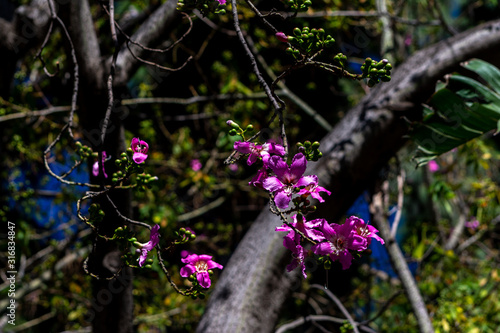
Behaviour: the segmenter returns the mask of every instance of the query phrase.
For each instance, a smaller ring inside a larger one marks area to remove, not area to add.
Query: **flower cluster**
[[[286,154],[284,147],[278,144],[269,142],[261,145],[249,142],[244,142],[238,141],[234,143],[234,149],[243,154],[249,154],[247,164],[251,165],[259,159],[263,161],[263,168],[260,169],[257,174],[250,182],[251,185],[268,191],[274,194],[276,206],[280,209],[287,209],[294,194],[305,198],[310,195],[321,202],[325,200],[318,194],[323,191],[329,195],[332,193],[318,185],[318,179],[316,175],[308,176],[304,176],[307,165],[307,160],[303,153],[299,153],[294,156],[289,166],[281,157]]]
[[[339,261],[344,269],[350,268],[355,253],[367,250],[373,238],[384,244],[384,240],[377,235],[378,230],[361,219],[354,216],[348,217],[344,224],[329,223],[324,219],[318,219],[307,221],[305,216],[316,208],[310,205],[309,196],[321,202],[325,201],[320,193],[332,194],[328,190],[320,186],[316,175],[304,175],[308,160],[317,160],[322,154],[318,151],[319,143],[299,145],[299,153],[293,156],[290,165],[285,161],[286,151],[284,147],[278,144],[269,142],[262,144],[238,141],[234,145],[234,149],[241,154],[248,154],[247,164],[251,165],[261,159],[263,166],[249,184],[268,191],[274,199],[274,203],[285,223],[275,230],[281,232],[287,232],[283,242],[284,247],[292,252],[292,261],[287,267],[288,272],[300,266],[304,278],[307,278],[305,261],[307,257],[314,254],[320,257],[325,263],[327,269],[333,261]],[[290,214],[295,213],[290,223],[286,221],[283,214]],[[305,248],[305,240],[313,244],[309,252]],[[234,128],[239,125],[227,122]]]
[[[338,260],[341,264],[343,269],[349,268],[353,258],[352,252],[358,252],[365,251],[371,243],[371,238],[374,238],[384,244],[384,240],[377,235],[378,230],[366,223],[360,218],[353,216],[349,217],[343,225],[333,223],[329,224],[325,219],[318,219],[310,221],[306,221],[302,215],[294,215],[292,223],[276,228],[276,231],[289,232],[284,238],[283,245],[292,252],[293,258],[292,263],[286,267],[289,272],[299,266],[301,267],[304,278],[306,278],[305,268],[305,262],[306,254],[301,243],[301,234],[307,237],[312,240],[318,242],[310,248],[312,253],[322,256],[328,256],[331,261]],[[300,235],[295,230],[300,231]]]

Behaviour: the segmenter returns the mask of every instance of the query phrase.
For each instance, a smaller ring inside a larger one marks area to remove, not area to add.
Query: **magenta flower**
[[[149,251],[151,251],[159,242],[159,233],[160,225],[156,224],[151,229],[150,235],[150,239],[147,243],[143,244],[139,243],[134,243],[140,247],[141,248],[137,250],[141,252],[141,254],[138,260],[139,266],[142,267],[147,257]]]
[[[465,223],[465,227],[466,227],[473,230],[478,228],[477,227],[479,226],[479,221],[475,218],[477,217],[473,217],[470,221],[466,222]]]
[[[374,227],[364,222],[362,219],[355,216],[352,216],[347,219],[345,223],[353,226],[355,232],[360,236],[366,239],[367,243],[366,246],[369,246],[371,242],[371,238],[378,240],[381,244],[385,243],[383,239],[378,235],[377,236],[378,230]]]
[[[428,164],[428,168],[431,173],[433,173],[437,172],[440,168],[437,162],[433,160],[431,160]]]
[[[281,209],[287,209],[295,189],[303,186],[307,186],[315,182],[315,179],[311,176],[302,176],[306,169],[307,163],[305,156],[301,153],[294,156],[290,166],[278,156],[272,156],[269,160],[268,166],[269,166],[276,176],[268,177],[263,181],[263,187],[267,190],[274,193],[276,206]]]
[[[279,41],[286,43],[288,42],[288,37],[282,32],[277,32],[275,35]]]
[[[246,142],[236,141],[234,144],[234,149],[239,152],[243,154],[249,154],[247,162],[248,165],[251,165],[256,162],[258,158],[262,158],[264,165],[267,165],[269,159],[271,154],[274,154],[282,156],[285,154],[285,150],[283,146],[273,143],[267,143],[260,145],[250,142]]]
[[[92,172],[95,177],[97,177],[99,174],[99,162],[97,161],[95,161],[92,168]],[[102,151],[102,171],[105,178],[108,178],[108,176],[105,171],[104,167],[104,163],[107,157],[106,152],[104,151]]]
[[[264,189],[263,184],[264,181],[268,176],[267,170],[265,168],[261,168],[257,173],[252,179],[249,183],[249,184],[261,189]]]
[[[145,161],[148,155],[147,154],[149,147],[147,143],[144,141],[138,139],[140,138],[133,138],[131,143],[131,147],[134,153],[133,155],[133,159],[135,163],[140,164]]]
[[[330,224],[325,220],[324,220],[320,228],[325,238],[325,241],[317,244],[312,247],[313,252],[319,255],[328,255],[333,261],[337,260],[341,263],[344,270],[350,267],[353,257],[349,250],[360,251],[367,248],[366,247],[367,240],[353,232],[353,227],[351,224],[347,223],[340,225],[334,223]]]
[[[216,0],[218,1],[220,5],[225,5],[226,4],[226,0]]]
[[[192,170],[196,172],[197,171],[199,171],[202,167],[202,163],[197,159],[193,159],[192,161],[191,159],[190,165]]]
[[[314,182],[308,185],[299,191],[298,195],[303,195],[305,194],[310,195],[315,199],[316,199],[321,203],[325,201],[320,195],[319,193],[321,192],[325,192],[326,194],[331,195],[331,192],[322,187],[318,185],[318,179],[316,175],[311,175],[310,177],[314,179]]]
[[[288,272],[289,272],[300,266],[304,279],[308,277],[305,271],[306,267],[305,266],[305,252],[304,248],[300,245],[298,245],[291,239],[285,236],[284,241],[285,239],[284,246],[287,248],[292,251],[292,256],[293,258],[291,263],[286,267]]]
[[[304,217],[302,216],[297,219],[297,215],[293,215],[293,220],[290,224],[309,238],[313,240],[318,241],[325,240],[322,232],[318,230],[314,229],[322,225],[322,223],[326,220],[322,219],[317,219],[309,221],[305,221]],[[274,231],[285,232],[289,232],[285,238],[289,238],[294,240],[298,244],[300,241],[300,234],[296,233],[292,228],[285,224],[280,227],[276,227]],[[285,244],[284,242],[284,246],[288,248]]]
[[[183,277],[188,277],[195,273],[197,280],[201,287],[205,288],[209,288],[211,285],[210,274],[209,276],[208,270],[215,268],[223,269],[223,266],[211,260],[213,256],[205,255],[200,255],[192,254],[180,260],[187,265],[180,269],[180,275]]]

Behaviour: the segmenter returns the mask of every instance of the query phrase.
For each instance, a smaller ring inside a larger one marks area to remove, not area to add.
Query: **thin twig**
[[[353,328],[353,332],[355,333],[359,333],[359,331],[357,327],[359,325],[354,320],[342,303],[331,291],[327,289],[323,286],[316,284],[314,284],[309,287],[312,288],[319,289],[324,291],[334,302],[344,315],[352,326]]]
[[[346,320],[344,319],[326,315],[307,315],[309,316],[302,317],[281,326],[274,333],[284,333],[294,329],[300,326],[309,322],[313,323],[323,321],[332,322],[340,324],[344,324]],[[376,333],[376,331],[367,326],[362,325],[357,326],[363,331],[369,333]]]
[[[400,220],[403,207],[404,193],[405,171],[401,168],[399,175],[397,177],[398,192],[397,201],[397,208],[393,223],[391,229],[391,237],[395,238]]]
[[[139,221],[133,220],[121,214],[121,213],[117,207],[111,199],[107,193],[106,196],[108,200],[111,204],[115,210],[115,211],[120,218],[129,223],[141,226],[149,229],[150,230],[151,230],[151,226],[149,224]]]
[[[374,194],[370,206],[370,212],[372,216],[372,220],[379,230],[382,238],[385,239],[386,248],[393,267],[401,281],[405,292],[415,315],[421,333],[433,333],[434,331],[431,320],[422,296],[419,290],[415,280],[410,271],[408,265],[398,244],[391,235],[390,228],[385,211],[387,207],[384,203],[384,197],[388,197],[388,193],[384,193],[383,189],[388,182],[384,180],[383,184],[379,185]]]

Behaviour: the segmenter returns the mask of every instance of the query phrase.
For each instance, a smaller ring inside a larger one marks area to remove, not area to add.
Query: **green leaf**
[[[500,94],[500,70],[494,66],[489,63],[479,59],[473,59],[461,65],[462,66],[476,73],[488,83],[496,92]]]
[[[441,83],[436,84],[437,90],[429,101],[430,110],[424,107],[424,119],[415,125],[411,136],[418,146],[418,150],[415,159],[418,165],[424,165],[441,154],[457,147],[493,129],[500,131],[500,93],[500,70],[484,61],[474,59],[462,65],[480,76],[483,82],[490,85],[494,90],[472,78],[456,74],[449,77],[446,86]]]

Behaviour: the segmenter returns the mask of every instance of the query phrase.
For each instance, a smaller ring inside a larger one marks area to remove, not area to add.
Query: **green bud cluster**
[[[247,125],[244,130],[239,124],[232,120],[229,120],[226,122],[231,128],[228,133],[231,136],[239,136],[241,137],[244,142],[245,140],[245,136],[243,135],[247,132],[250,132],[254,129],[252,124]]]
[[[333,46],[335,42],[334,38],[330,35],[325,35],[325,30],[321,28],[319,29],[305,27],[301,29],[297,27],[293,30],[293,36],[288,36],[288,41],[292,46],[286,49],[286,53],[290,54],[296,59],[300,59],[301,56],[306,57],[310,56],[319,51]]]
[[[303,12],[307,11],[312,4],[313,3],[309,0],[289,0],[288,3],[293,11],[298,12]]]
[[[140,173],[142,174],[138,174],[136,179],[137,183],[138,186],[144,190],[147,188],[151,188],[152,184],[159,179],[157,178],[159,177],[154,177],[149,174],[145,173]]]
[[[370,58],[366,58],[365,63],[361,67],[362,74],[362,78],[368,78],[368,86],[372,87],[381,81],[386,82],[390,81],[391,75],[392,66],[387,59],[383,59],[378,62]]]
[[[131,243],[135,245],[138,239],[134,237],[134,233],[126,226],[116,228],[112,239],[116,240],[120,249],[124,253],[122,257],[127,264],[133,261],[135,257],[132,253],[126,252],[129,248]]]
[[[206,297],[204,291],[203,293],[202,288],[199,284],[196,277],[196,273],[191,274],[187,279],[192,283],[192,287],[193,289],[189,294],[190,297],[194,300],[198,298],[200,299],[204,299]],[[210,269],[208,272],[211,276],[213,273]]]
[[[136,164],[133,160],[133,156],[134,152],[131,148],[127,148],[126,152],[121,153],[120,158],[115,160],[115,164],[118,168],[120,170],[112,174],[111,182],[115,183],[120,182],[134,174],[138,174],[136,179],[138,187],[137,186],[138,190],[143,191],[152,186],[154,182],[158,180],[158,178],[145,173],[142,164],[140,165]]]
[[[338,54],[334,56],[334,62],[340,66],[340,67],[345,68],[347,67],[347,56],[342,53],[338,53]]]
[[[324,268],[327,270],[331,269],[332,262],[329,256],[322,256],[317,259],[318,264],[319,263],[323,263]]]
[[[196,235],[190,231],[185,229],[186,228],[180,228],[179,230],[175,232],[175,234],[177,238],[174,242],[176,244],[182,244],[186,243],[191,240],[191,241],[196,239]]]
[[[211,13],[224,15],[226,12],[226,4],[221,4],[216,0],[178,0],[177,6],[177,10],[182,11],[187,11],[197,9],[201,12],[204,17]]]
[[[77,140],[75,144],[77,149],[76,152],[82,158],[87,158],[94,155],[92,148],[89,147],[85,145],[82,145],[82,143],[78,141]],[[97,156],[94,157],[97,158]]]
[[[89,223],[93,224],[93,222],[100,222],[104,219],[105,215],[104,211],[100,209],[100,208],[99,204],[95,204],[94,202],[89,208]]]
[[[318,161],[318,159],[322,157],[323,154],[319,151],[320,142],[316,141],[312,143],[309,141],[305,141],[304,143],[298,142],[297,145],[299,148],[299,152],[303,153],[308,161]]]

